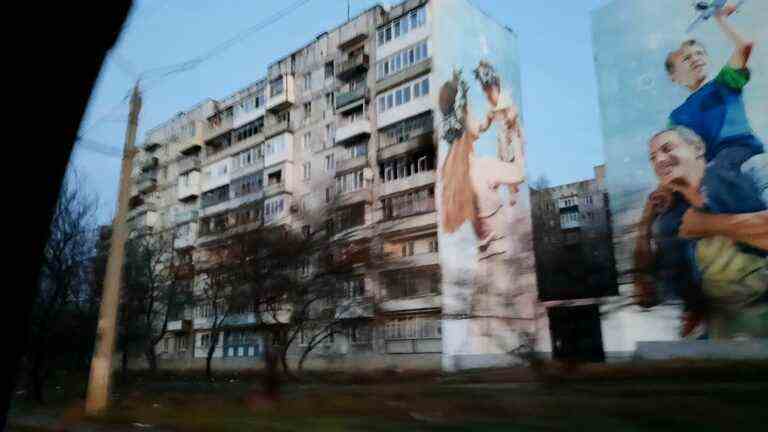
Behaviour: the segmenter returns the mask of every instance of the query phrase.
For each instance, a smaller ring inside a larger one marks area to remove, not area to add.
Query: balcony
[[[381,312],[395,312],[432,310],[441,308],[442,304],[442,296],[439,294],[427,294],[427,295],[416,297],[410,297],[395,299],[389,299],[381,302],[380,306]]]
[[[282,79],[272,80],[269,84],[269,97],[267,101],[266,108],[269,111],[279,111],[289,107],[295,103],[295,96],[294,79],[293,75],[282,75]]]
[[[341,41],[338,46],[338,49],[343,51],[353,47],[364,41],[368,36],[366,32],[361,32],[359,33],[354,33],[351,37],[347,38],[341,38],[340,37]]]
[[[369,95],[369,90],[367,86],[362,85],[351,91],[341,92],[336,92],[335,97],[335,109],[340,112],[343,112],[342,108],[346,107],[359,100],[368,99]],[[348,108],[352,108],[351,106]]]
[[[264,135],[265,139],[268,139],[286,132],[292,132],[289,119],[282,120],[277,120],[269,124],[264,127]]]
[[[186,211],[177,213],[174,220],[176,224],[182,224],[187,222],[196,221],[198,218],[199,214],[198,210],[190,210]]]
[[[268,198],[273,196],[292,192],[288,188],[285,181],[281,182],[270,185],[264,187],[263,192],[263,197]]]
[[[395,218],[385,218],[377,224],[377,228],[380,233],[386,233],[391,234],[399,232],[408,232],[419,229],[428,229],[435,228],[437,224],[437,214],[434,210],[434,201],[431,205],[427,204],[426,210],[432,209],[431,211],[419,212],[415,212],[410,215],[406,215]]]
[[[154,203],[145,202],[133,209],[129,210],[127,216],[127,220],[132,220],[148,212],[152,211],[152,212],[156,211],[156,207]]]
[[[376,91],[379,93],[386,91],[400,84],[429,73],[432,67],[432,59],[430,58],[401,71],[393,75],[387,77],[376,83]]]
[[[220,112],[218,121],[208,121],[204,129],[203,139],[207,141],[229,131],[233,128],[233,116],[223,116]]]
[[[195,156],[188,156],[178,160],[178,174],[183,174],[195,170],[199,170],[201,162],[199,157]]]
[[[138,215],[134,218],[129,221],[127,225],[128,225],[129,231],[145,231],[148,229],[150,230],[156,227],[158,223],[158,212],[151,210],[149,210]]]
[[[141,168],[142,172],[145,172],[150,171],[158,167],[159,161],[157,157],[151,156],[153,157],[148,157],[143,160],[141,164]]]
[[[187,174],[186,181],[182,181],[181,177],[179,179],[177,187],[178,200],[183,202],[195,199],[200,195],[200,171],[192,171]]]
[[[366,115],[362,116],[356,116],[352,119],[340,121],[335,136],[335,143],[338,144],[346,142],[345,141],[357,138],[362,138],[371,135],[371,124]]]
[[[197,222],[189,222],[186,226],[186,231],[184,234],[180,235],[174,239],[174,249],[186,249],[191,248],[195,246],[195,242],[197,229]]]
[[[424,253],[403,257],[400,256],[386,260],[384,267],[387,271],[424,267],[427,266],[437,266],[439,262],[438,252],[433,252],[431,253]]]
[[[436,183],[436,173],[435,169],[430,171],[425,171],[413,174],[414,175],[380,183],[379,190],[379,196],[386,196],[413,189],[422,187]]]
[[[149,152],[153,152],[159,148],[161,147],[161,143],[156,140],[150,140],[146,142],[145,143],[143,147],[145,151]]]
[[[409,153],[423,148],[427,148],[431,149],[435,148],[433,132],[433,120],[431,115],[426,115],[404,121],[402,125],[398,125],[379,132],[379,141],[378,156],[379,160],[386,160],[399,155]]]
[[[198,154],[202,147],[201,143],[197,141],[191,141],[182,145],[180,149],[180,153],[185,156],[189,156]]]
[[[369,56],[366,54],[361,54],[346,60],[339,64],[337,75],[337,78],[343,81],[346,81],[358,74],[365,73],[369,67]]]
[[[139,192],[146,194],[151,192],[155,190],[157,186],[157,182],[156,173],[149,172],[143,174],[138,178],[137,185]]]
[[[368,165],[368,160],[367,156],[359,156],[359,157],[340,160],[336,162],[336,172],[337,174],[353,170],[358,168],[362,168]]]
[[[350,205],[358,203],[365,203],[370,204],[372,201],[372,189],[369,187],[365,187],[354,191],[342,193],[338,198],[338,205],[341,207]]]
[[[179,320],[169,321],[167,325],[167,330],[170,332],[187,332],[191,331],[192,327],[192,320],[188,319],[183,319]]]

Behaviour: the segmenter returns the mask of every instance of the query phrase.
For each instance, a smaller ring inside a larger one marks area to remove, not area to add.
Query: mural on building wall
[[[645,307],[674,302],[683,308],[681,331],[682,337],[722,339],[743,336],[768,337],[768,165],[764,145],[768,130],[768,55],[758,47],[768,44],[765,24],[768,20],[768,3],[758,1],[730,3],[720,0],[694,2],[661,0],[617,0],[594,13],[593,31],[607,167],[607,181],[616,225],[614,231],[628,233],[619,246],[620,270],[630,275],[638,302]]]
[[[535,307],[536,291],[529,198],[525,174],[525,142],[520,111],[520,78],[515,35],[462,0],[440,1],[434,11],[436,54],[434,73],[436,105],[436,129],[439,136],[437,197],[439,222],[440,257],[443,281],[443,346],[444,368],[451,369],[480,366],[507,360],[505,356],[535,333]]]

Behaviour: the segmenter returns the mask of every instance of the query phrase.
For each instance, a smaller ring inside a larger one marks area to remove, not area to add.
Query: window
[[[434,190],[431,186],[420,190],[406,192],[395,196],[392,196],[382,199],[382,207],[384,215],[384,219],[387,220],[435,211]]]
[[[382,46],[407,34],[408,32],[423,26],[426,24],[426,8],[422,6],[407,13],[401,17],[378,29],[377,32],[377,41],[379,46]]]
[[[333,124],[327,124],[325,128],[325,148],[328,148],[333,146],[335,139],[333,127]]]
[[[334,77],[334,65],[333,61],[328,61],[330,62],[325,63],[324,71],[325,75],[325,79],[327,80]]]
[[[429,78],[425,78],[418,81],[407,84],[378,96],[378,111],[380,114],[395,107],[399,106],[421,97],[427,96],[429,93]]]
[[[325,189],[325,201],[326,203],[330,203],[333,197],[333,188],[331,187],[329,187]]]
[[[270,97],[274,97],[279,95],[283,93],[284,89],[284,81],[282,76],[280,76],[270,82]]]
[[[305,238],[309,238],[311,233],[311,226],[309,225],[304,225],[302,228],[302,232]]]
[[[364,171],[362,169],[340,176],[336,178],[336,193],[343,193],[355,191],[361,189],[365,187],[364,175]]]
[[[437,339],[441,338],[441,320],[435,317],[410,317],[408,318],[401,318],[390,320],[385,326],[385,338],[388,340],[411,339]]]
[[[235,130],[235,141],[239,142],[249,138],[259,133],[263,130],[264,125],[264,121],[263,117],[261,117]]]
[[[333,108],[334,100],[334,94],[331,92],[327,93],[326,93],[325,97],[326,109],[332,111],[334,107]]]
[[[303,165],[303,181],[304,179],[306,181],[310,179],[311,175],[311,163],[306,161]]]
[[[325,171],[328,172],[333,171],[335,168],[334,157],[333,153],[325,156]]]
[[[303,136],[302,141],[302,145],[303,149],[307,151],[311,150],[311,132],[305,132]]]
[[[436,237],[434,238],[429,240],[429,251],[430,253],[434,253],[438,252],[438,241]]]
[[[365,284],[364,277],[357,277],[352,279],[342,282],[342,290],[344,298],[360,298],[364,296],[365,292]]]
[[[354,344],[369,344],[372,340],[372,329],[370,325],[366,323],[356,323],[350,328],[349,335],[350,341]]]
[[[265,222],[269,222],[280,217],[284,210],[284,197],[278,197],[266,201],[264,205],[264,218]]]
[[[311,117],[311,111],[312,106],[311,102],[306,102],[303,107],[304,109],[304,115],[305,121],[308,121]]]
[[[308,73],[304,75],[304,90],[310,90],[311,88],[311,75],[312,74]]]

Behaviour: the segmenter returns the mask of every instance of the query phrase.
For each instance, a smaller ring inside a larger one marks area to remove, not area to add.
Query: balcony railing
[[[369,56],[366,54],[361,54],[342,62],[338,67],[337,77],[341,80],[345,81],[357,74],[367,71],[369,67]]]
[[[337,92],[335,96],[335,108],[338,110],[343,107],[363,98],[367,98],[369,93],[368,86],[362,85],[351,91],[341,92]]]
[[[178,169],[180,175],[189,171],[195,170],[200,168],[200,164],[201,162],[199,157],[193,156],[189,156],[191,157],[186,157],[179,160],[178,165]]]
[[[434,199],[422,199],[424,200],[419,200],[396,202],[384,205],[384,221],[426,213],[433,212],[435,211],[435,203]]]
[[[149,172],[141,175],[138,179],[137,184],[138,190],[142,193],[147,193],[152,191],[157,187],[157,182],[156,173]]]
[[[265,126],[264,130],[264,134],[267,139],[285,132],[291,132],[290,122],[289,118],[284,120],[280,120]]]
[[[145,172],[149,171],[157,167],[159,162],[158,158],[153,156],[154,157],[148,157],[143,160],[141,165],[141,169],[144,173]]]

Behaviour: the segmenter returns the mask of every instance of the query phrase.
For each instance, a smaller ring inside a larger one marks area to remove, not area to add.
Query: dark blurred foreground
[[[10,414],[10,431],[129,431],[228,431],[251,430],[269,431],[338,430],[378,431],[391,430],[479,430],[492,431],[589,430],[594,431],[685,430],[706,431],[761,430],[768,421],[765,405],[768,386],[768,362],[707,362],[669,361],[652,363],[602,364],[575,366],[549,364],[536,372],[526,368],[468,372],[457,374],[388,372],[361,375],[347,374],[309,375],[301,381],[283,381],[279,387],[279,398],[267,393],[269,381],[259,374],[218,376],[210,383],[203,376],[135,375],[115,389],[113,407],[104,418],[87,419],[82,412],[86,376],[66,375],[51,380],[50,401],[44,407],[29,401],[24,394],[16,394]]]

